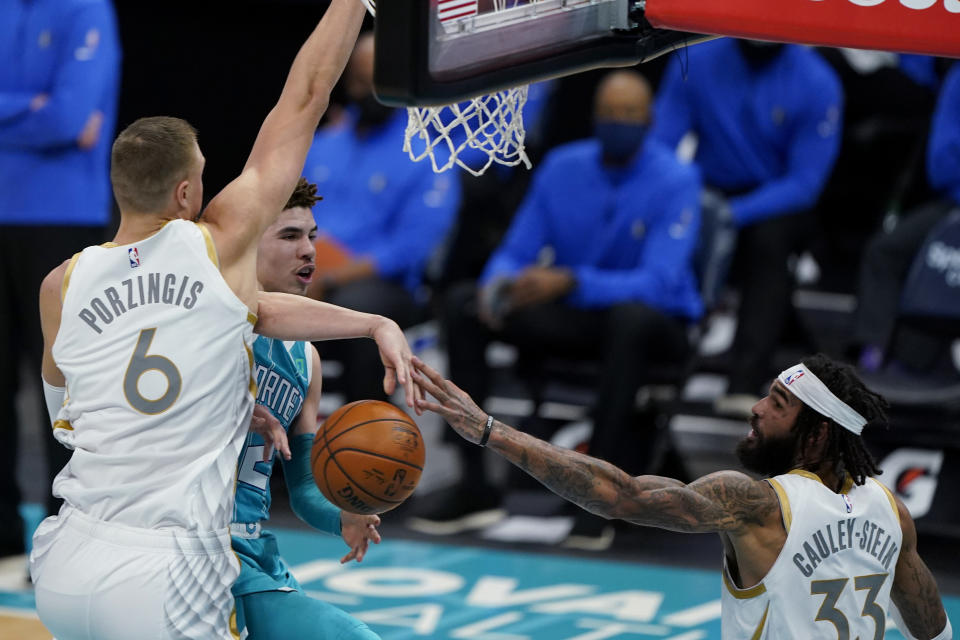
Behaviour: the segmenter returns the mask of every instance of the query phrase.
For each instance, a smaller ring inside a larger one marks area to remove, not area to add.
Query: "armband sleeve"
[[[341,532],[341,511],[322,494],[315,483],[310,466],[310,458],[313,436],[308,433],[290,437],[291,460],[285,460],[281,457],[285,479],[289,492],[291,508],[299,518],[314,528],[329,534],[339,536]]]

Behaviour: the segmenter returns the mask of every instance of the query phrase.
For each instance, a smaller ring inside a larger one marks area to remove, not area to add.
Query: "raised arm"
[[[365,10],[360,0],[332,0],[321,21],[296,56],[277,104],[266,117],[241,175],[216,196],[204,212],[204,220],[210,227],[218,250],[221,268],[231,285],[230,269],[238,262],[255,262],[256,247],[264,229],[276,219],[293,190],[299,178],[318,123],[328,104],[330,93],[345,66],[362,22]]]
[[[768,483],[756,481],[741,473],[728,471],[708,475],[689,485],[673,479],[655,476],[632,477],[607,462],[550,444],[498,421],[493,421],[487,446],[538,480],[553,492],[597,515],[682,532],[726,532],[734,535],[756,525],[764,525],[779,514],[779,503]],[[436,403],[418,399],[418,407],[439,413],[465,439],[477,444],[482,438],[488,417],[465,392],[414,357],[414,381],[437,399]]]
[[[903,535],[901,549],[895,571],[894,580],[891,592],[891,600],[897,610],[891,612],[901,631],[911,640],[950,639],[950,633],[946,630],[947,618],[936,583],[930,571],[918,554],[916,529],[908,510],[899,498],[896,499]]]
[[[302,296],[281,293],[260,291],[258,295],[258,319],[254,331],[260,335],[287,340],[316,341],[367,337],[376,340],[385,369],[384,390],[387,395],[392,394],[397,383],[405,386],[407,406],[413,408],[416,389],[410,378],[412,353],[403,333],[394,321],[382,316],[355,311]]]

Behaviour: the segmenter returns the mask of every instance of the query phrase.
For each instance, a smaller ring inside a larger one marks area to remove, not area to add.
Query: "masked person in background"
[[[556,354],[599,361],[602,366],[593,413],[594,429],[589,445],[591,455],[604,457],[639,474],[649,462],[633,448],[623,446],[636,393],[644,377],[660,363],[681,361],[688,353],[687,325],[700,317],[702,309],[693,268],[693,254],[698,235],[700,182],[695,168],[678,162],[671,151],[645,136],[651,120],[651,90],[645,78],[633,71],[615,71],[604,78],[594,98],[595,137],[554,148],[542,161],[502,243],[491,256],[479,281],[453,287],[445,303],[445,331],[452,378],[480,402],[488,395],[488,371],[484,363],[485,347],[492,338],[514,344],[533,356]],[[454,437],[462,465],[461,482],[432,508],[407,523],[423,532],[444,534],[487,525],[503,516],[500,492],[489,484],[482,450]],[[607,522],[583,512],[567,542],[569,546],[601,550],[611,544],[613,533]]]
[[[718,398],[715,408],[718,412],[747,417],[767,382],[776,372],[772,357],[780,342],[790,310],[793,281],[788,262],[805,250],[814,221],[813,210],[832,171],[840,147],[844,92],[838,76],[816,50],[796,45],[729,39],[721,39],[682,51],[666,68],[656,103],[657,117],[650,135],[673,149],[688,133],[696,137],[695,161],[706,185],[701,224],[733,229],[737,245],[731,273],[739,285],[740,303],[727,394]],[[706,235],[718,239],[726,235],[713,232]]]

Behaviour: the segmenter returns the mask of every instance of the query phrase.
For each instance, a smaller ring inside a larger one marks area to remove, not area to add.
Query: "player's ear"
[[[826,446],[829,434],[829,423],[825,421],[821,421],[813,432],[809,436],[810,440],[809,445],[815,448],[821,448]]]
[[[189,208],[189,195],[191,186],[189,180],[183,180],[178,183],[175,189],[175,200],[180,208]]]

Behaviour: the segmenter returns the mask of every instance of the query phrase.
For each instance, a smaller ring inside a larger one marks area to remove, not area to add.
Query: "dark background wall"
[[[199,130],[199,142],[208,162],[204,180],[206,197],[211,198],[240,172],[263,119],[276,102],[295,54],[325,12],[328,0],[244,0],[233,2],[115,0],[124,55],[118,131],[141,116],[168,115],[185,118]]]

